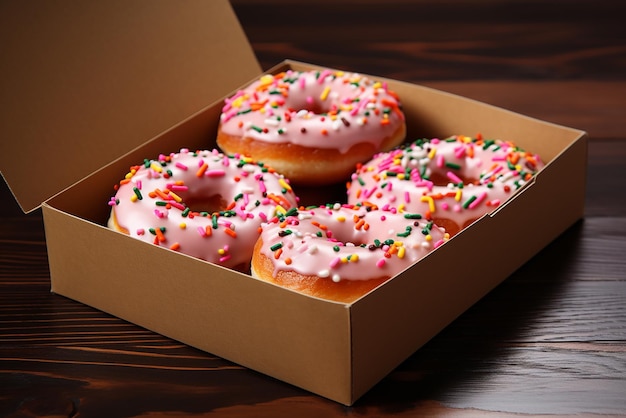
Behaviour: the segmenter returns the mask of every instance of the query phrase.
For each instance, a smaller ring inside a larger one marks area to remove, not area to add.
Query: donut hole
[[[429,180],[434,183],[435,186],[446,186],[453,181],[447,176],[447,172],[434,171],[429,175]],[[460,173],[454,173],[465,185],[470,184],[476,184],[478,180],[466,177]]]
[[[354,230],[345,231],[340,228],[332,231],[331,239],[336,241],[346,246],[354,245],[355,247],[372,244],[369,239],[368,241],[368,236],[364,234],[355,234]]]
[[[195,212],[205,212],[212,213],[222,211],[227,208],[228,203],[220,194],[210,195],[197,195],[181,196],[183,199],[186,205],[191,210]]]

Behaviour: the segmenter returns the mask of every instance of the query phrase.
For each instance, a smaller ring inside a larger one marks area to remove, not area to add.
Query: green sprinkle
[[[472,196],[463,204],[463,208],[466,209],[467,209],[474,200],[476,200],[477,197],[476,196]]]
[[[157,201],[154,203],[158,206],[167,206],[168,204],[168,202],[162,201]]]
[[[250,128],[258,132],[258,133],[262,133],[263,131],[263,129],[255,125],[251,125]]]
[[[333,245],[333,249],[335,252],[339,252],[340,251],[340,247],[336,245],[334,247]]]
[[[420,214],[414,213],[416,214],[409,213],[405,213],[404,216],[405,219],[421,219],[422,217],[422,215]]]
[[[182,213],[183,218],[184,217],[187,217],[190,211],[190,208],[189,207],[185,207],[185,208]]]
[[[243,193],[240,193],[234,197],[234,201],[236,201],[242,198],[243,198],[244,194],[243,196]]]
[[[459,170],[462,167],[458,164],[449,162],[446,162],[445,165],[446,167]]]
[[[138,200],[142,200],[143,199],[142,195],[140,191],[137,187],[133,187],[133,190],[135,194],[136,195]]]
[[[282,243],[278,243],[270,247],[271,252],[272,251],[275,251],[281,248],[282,248],[283,244]]]
[[[218,224],[217,219],[218,219],[217,215],[213,215],[212,218],[212,227],[213,229],[217,229],[218,228]]]

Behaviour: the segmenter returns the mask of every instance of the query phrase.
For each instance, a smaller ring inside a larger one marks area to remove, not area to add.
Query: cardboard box
[[[25,212],[42,205],[53,291],[172,338],[349,406],[437,333],[583,216],[586,170],[586,133],[547,123],[461,97],[412,84],[386,80],[401,97],[408,120],[408,139],[480,132],[485,136],[510,140],[541,155],[548,165],[510,201],[476,222],[421,261],[349,306],[307,297],[218,266],[136,240],[105,228],[112,187],[133,163],[182,148],[212,148],[223,97],[260,75],[260,68],[227,1],[190,1],[183,7],[173,2],[151,2],[147,11],[142,2],[123,1],[76,3],[69,9],[48,1],[31,11],[27,1],[1,4],[2,44],[8,48],[2,72],[2,139],[0,161],[2,172]],[[270,71],[314,68],[308,64],[286,61]]]

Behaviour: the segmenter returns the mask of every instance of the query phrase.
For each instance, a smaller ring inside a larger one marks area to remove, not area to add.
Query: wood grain
[[[51,293],[44,230],[40,210],[24,216],[3,183],[0,188],[0,384],[0,417],[288,417],[385,417],[444,416],[460,417],[581,416],[626,416],[626,212],[624,112],[626,108],[626,31],[623,21],[625,3],[602,0],[589,1],[403,0],[294,3],[286,0],[233,0],[233,5],[264,69],[285,58],[371,73],[419,83],[486,102],[549,121],[586,130],[590,135],[585,217],[557,239],[386,377],[350,409]]]

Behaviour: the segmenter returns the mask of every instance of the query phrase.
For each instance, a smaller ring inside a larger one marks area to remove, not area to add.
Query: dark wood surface
[[[23,215],[5,185],[1,184],[0,227],[0,417],[150,417],[411,416],[510,416],[543,415],[626,416],[626,132],[626,4],[612,1],[501,1],[489,0],[317,2],[308,4],[283,0],[237,0],[232,2],[264,69],[286,57],[424,84],[480,100],[549,121],[585,130],[590,134],[586,216],[412,356],[351,407],[346,407],[176,342],[50,292],[49,275],[41,211]]]

